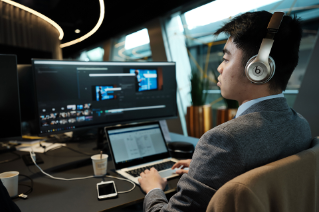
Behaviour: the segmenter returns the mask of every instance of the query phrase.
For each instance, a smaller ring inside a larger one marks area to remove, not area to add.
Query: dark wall
[[[31,59],[34,58],[48,59],[52,59],[52,53],[50,52],[25,48],[0,44],[0,54],[13,54],[17,56],[17,63],[20,64],[31,64]]]
[[[1,75],[0,80],[0,112],[1,116],[0,129],[0,140],[4,139],[15,138],[20,138],[21,136],[20,116],[19,97],[18,77],[17,73],[17,69],[16,56],[14,55],[0,55],[0,71]]]

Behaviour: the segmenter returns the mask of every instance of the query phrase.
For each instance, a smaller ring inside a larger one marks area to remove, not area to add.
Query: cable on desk
[[[34,164],[39,168],[41,172],[47,176],[49,176],[51,178],[59,180],[67,180],[65,181],[74,180],[80,180],[85,179],[92,178],[95,176],[90,176],[79,178],[68,178],[70,179],[65,178],[53,177],[52,175],[48,174],[45,172],[36,164],[35,159],[35,153],[30,150],[30,156]],[[121,180],[127,181],[133,184],[133,188],[129,189],[131,190],[116,192],[120,194],[122,193],[126,193],[132,191],[136,186],[134,182],[130,180],[122,178],[112,176],[108,175],[106,175],[106,177],[113,178]]]
[[[68,181],[73,180],[80,180],[85,179],[92,178],[95,176],[90,176],[78,178],[63,178],[55,177],[49,174],[48,174],[45,172],[36,164],[35,159],[36,155],[35,157],[35,153],[30,150],[30,156],[33,162],[39,169],[42,173],[49,177],[53,179],[62,180]]]
[[[33,190],[33,182],[32,178],[26,175],[22,174],[19,173],[19,176],[22,176],[27,178],[30,179],[31,183],[31,186],[23,184],[18,184],[21,185],[29,187],[29,188],[30,189],[25,192],[18,195],[14,197],[11,197],[11,199],[20,198],[26,199],[28,196]]]
[[[124,180],[129,182],[133,184],[133,188],[131,188],[130,190],[124,191],[120,191],[116,193],[122,194],[120,193],[127,193],[133,190],[134,190],[134,189],[136,186],[134,182],[130,180],[122,178],[112,176],[108,175],[106,175],[106,177],[113,178],[121,180]]]
[[[19,174],[19,176],[22,176],[27,178],[30,179],[31,182],[31,186],[25,185],[23,186],[26,186],[30,188],[28,191],[24,192],[25,196],[26,195],[30,194],[33,190],[33,182],[32,178],[28,176],[23,174]]]
[[[19,159],[22,157],[20,155],[14,152],[9,152],[18,156],[16,157],[15,158],[6,160],[0,161],[0,165],[1,164],[14,161]]]
[[[45,150],[45,146],[41,148],[44,148],[44,154],[50,151],[55,150],[62,147],[66,148],[70,150],[78,153],[81,154],[88,156],[92,156],[92,154],[90,154],[83,152],[77,150],[67,146],[60,145],[60,146],[54,148],[48,149],[50,150]]]
[[[66,146],[61,146],[75,152],[89,156],[92,156],[92,154],[90,154],[76,150],[70,147]]]

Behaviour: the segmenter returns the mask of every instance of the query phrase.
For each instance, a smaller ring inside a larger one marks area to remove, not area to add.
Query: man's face
[[[218,80],[217,86],[220,86],[221,94],[224,98],[229,99],[236,100],[240,102],[244,99],[248,89],[247,87],[247,83],[250,83],[248,79],[244,74],[244,68],[241,61],[242,59],[242,50],[238,49],[233,42],[231,36],[227,42],[224,48],[223,53],[224,51],[223,61],[217,69],[220,74]]]

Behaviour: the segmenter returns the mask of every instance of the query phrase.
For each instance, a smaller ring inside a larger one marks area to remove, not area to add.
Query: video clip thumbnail
[[[76,118],[77,122],[81,122],[85,121],[85,116],[81,116]]]
[[[86,116],[91,115],[92,115],[92,111],[90,110],[86,110],[82,111],[82,114]]]
[[[85,121],[92,121],[93,120],[93,116],[86,116],[85,119]]]
[[[50,118],[52,119],[56,119],[56,118],[58,114],[59,113],[50,113]]]
[[[157,70],[136,69],[135,69],[130,69],[130,73],[133,74],[131,73],[135,74],[135,87],[137,92],[143,91],[154,90],[158,90],[158,77]]]
[[[76,105],[67,105],[67,109],[72,110],[76,110]]]
[[[41,115],[40,118],[42,120],[46,120],[50,119],[50,115]]]
[[[113,90],[114,86],[93,86],[95,90],[95,100],[97,101],[101,101],[106,100],[115,99],[117,98],[115,94],[114,96],[114,92]]]
[[[74,117],[77,116],[77,112],[75,111],[70,111],[70,116]]]
[[[76,118],[71,118],[67,120],[69,121],[67,122],[71,123],[75,123],[76,122]]]
[[[50,122],[46,121],[41,121],[41,127],[46,127],[50,125],[48,123]]]
[[[51,125],[58,125],[59,124],[59,120],[52,120],[50,124]]]
[[[61,112],[59,115],[60,118],[65,118],[70,117],[70,113],[68,112]]]
[[[85,103],[84,105],[84,109],[90,109],[91,107],[91,103]]]
[[[58,122],[60,122],[60,124],[64,125],[62,124],[67,124],[68,122],[68,120],[66,119],[62,119]]]

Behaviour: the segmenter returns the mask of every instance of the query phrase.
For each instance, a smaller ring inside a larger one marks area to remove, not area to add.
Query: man
[[[136,92],[138,92],[141,86],[140,85],[140,81],[141,83],[142,79],[140,79],[139,74],[139,70],[135,70],[135,88]]]
[[[261,84],[251,83],[245,75],[245,65],[250,58],[258,53],[261,43],[267,32],[267,26],[273,14],[264,11],[259,12],[245,13],[235,18],[218,30],[215,35],[224,32],[230,36],[224,48],[224,59],[218,68],[219,73],[218,82],[223,98],[237,100],[240,106],[235,118],[208,131],[201,137],[196,147],[192,160],[178,162],[172,168],[179,167],[180,165],[189,166],[189,171],[184,170],[177,186],[177,193],[168,201],[162,191],[166,184],[166,180],[161,178],[154,168],[145,171],[139,180],[141,187],[147,194],[144,201],[144,211],[205,211],[210,200],[216,191],[229,180],[252,169],[280,159],[297,153],[310,147],[311,133],[308,122],[299,114],[289,107],[282,93],[286,88],[289,79],[298,62],[298,54],[302,31],[298,19],[284,16],[278,32],[274,38],[274,43],[269,55],[274,59],[276,66],[275,74],[269,82]]]
[[[9,212],[20,212],[20,210],[16,204],[14,203],[10,197],[8,192],[6,188],[3,184],[1,180],[0,181],[0,211]]]
[[[100,85],[99,88],[98,92],[99,100],[97,101],[102,101],[102,95],[103,91],[102,93],[102,88]]]

